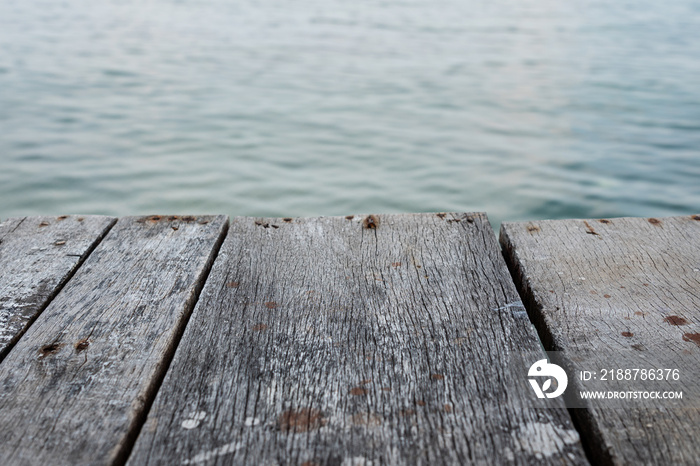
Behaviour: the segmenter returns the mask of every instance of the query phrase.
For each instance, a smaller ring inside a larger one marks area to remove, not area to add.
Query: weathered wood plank
[[[103,216],[64,216],[54,217],[42,216],[38,217],[10,218],[0,225],[0,360],[2,360],[9,350],[75,271],[95,246],[104,236],[117,219]]]
[[[538,221],[527,223],[504,223],[501,230],[501,242],[510,268],[548,350],[561,351],[566,365],[575,370],[597,371],[597,379],[593,382],[574,380],[571,389],[587,388],[591,383],[598,389],[648,390],[650,386],[668,391],[680,390],[684,392],[683,400],[660,400],[653,402],[624,401],[616,404],[626,409],[609,409],[610,402],[583,402],[587,409],[572,410],[593,458],[599,463],[632,464],[697,464],[700,452],[697,436],[700,423],[700,314],[700,215],[662,219],[624,218],[593,220]],[[636,369],[680,369],[680,381],[602,381],[604,368]]]
[[[18,342],[0,366],[0,452],[3,464],[107,464],[123,461],[131,446],[162,377],[227,228],[227,217],[154,217],[121,218],[63,289]]]
[[[485,214],[423,214],[309,219],[235,218],[128,464],[376,464],[545,463],[585,463],[579,440],[561,403],[558,409],[534,409],[534,398],[522,374],[511,371],[511,359],[525,352],[532,363],[545,356],[511,281]]]

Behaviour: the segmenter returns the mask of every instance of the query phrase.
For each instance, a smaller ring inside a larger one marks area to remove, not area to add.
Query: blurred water
[[[225,213],[231,215],[313,216],[364,213],[486,210],[495,225],[505,219],[674,215],[700,212],[700,3],[690,0],[665,3],[648,0],[566,2],[546,0],[339,1],[113,0],[2,0],[0,10],[0,216],[73,213],[135,214],[146,213]]]

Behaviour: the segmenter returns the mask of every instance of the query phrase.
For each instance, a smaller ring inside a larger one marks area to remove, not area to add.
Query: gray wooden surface
[[[154,217],[145,218],[128,217],[120,219],[6,357],[0,366],[0,455],[3,465],[26,464],[108,464],[123,461],[131,446],[160,382],[207,273],[227,228],[227,217]]]
[[[101,216],[66,216],[52,217],[35,217],[11,218],[0,224],[0,361],[5,356],[12,346],[36,317],[46,306],[117,219]]]
[[[129,464],[389,464],[541,464],[585,464],[578,437],[564,409],[535,409],[534,397],[522,374],[513,369],[512,361],[524,353],[530,362],[545,357],[511,281],[489,223],[483,214],[420,214],[307,219],[235,218],[160,390],[129,459]]]
[[[680,368],[681,382],[662,384],[669,390],[683,390],[685,397],[679,402],[661,401],[654,406],[630,403],[628,409],[606,409],[604,404],[591,405],[588,409],[572,410],[595,461],[622,464],[696,464],[699,460],[700,404],[698,375],[700,371],[700,215],[661,219],[629,218],[590,220],[539,221],[526,223],[504,223],[501,230],[501,243],[513,274],[541,335],[546,349],[562,351],[569,366],[577,370],[591,370],[605,368]],[[645,384],[626,384],[643,389]]]

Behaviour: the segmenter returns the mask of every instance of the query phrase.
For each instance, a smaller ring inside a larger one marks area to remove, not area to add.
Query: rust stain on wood
[[[693,342],[697,345],[700,346],[700,333],[685,333],[682,337],[684,341],[689,342]]]
[[[39,353],[41,358],[48,357],[46,356],[52,355],[58,352],[65,344],[54,343],[50,343],[52,344],[45,345],[40,348]]]
[[[289,410],[280,414],[278,418],[278,426],[281,431],[287,433],[302,433],[317,429],[325,425],[326,421],[323,415],[319,410],[312,408],[301,408],[297,410]]]
[[[679,316],[675,315],[671,315],[672,316],[665,317],[663,320],[671,325],[678,326],[686,325],[688,324],[687,320]]]
[[[600,236],[587,221],[585,221],[583,222],[587,229],[586,233],[589,234],[597,236]]]
[[[380,223],[379,217],[375,215],[369,215],[363,219],[363,227],[367,229],[377,229]]]
[[[74,346],[77,352],[80,352],[88,348],[89,344],[89,341],[87,337],[78,341]]]
[[[381,425],[383,420],[382,417],[374,413],[357,413],[352,416],[351,419],[352,424],[371,427],[375,427]]]

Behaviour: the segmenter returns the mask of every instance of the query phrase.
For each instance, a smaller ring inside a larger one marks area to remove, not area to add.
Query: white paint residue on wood
[[[519,300],[507,304],[501,307],[496,308],[491,310],[495,312],[512,308],[524,308],[523,304],[521,300]]]
[[[192,458],[186,460],[181,463],[187,465],[192,464],[200,464],[208,461],[214,458],[235,452],[242,447],[241,442],[231,442],[215,449],[197,454],[197,455]]]
[[[246,426],[251,427],[260,424],[260,422],[259,418],[255,417],[247,417],[244,422]]]
[[[563,429],[551,423],[528,422],[527,424],[521,426],[519,430],[512,433],[515,445],[519,444],[522,450],[530,454],[534,454],[539,460],[543,456],[549,457],[555,454],[562,453],[566,445],[578,443],[579,439],[579,435],[575,430]]]
[[[199,426],[202,420],[204,420],[207,414],[206,412],[201,411],[199,412],[195,412],[190,414],[189,418],[182,422],[181,426],[185,429],[193,429]]]
[[[343,459],[341,466],[372,466],[372,461],[368,461],[365,457],[359,456],[356,457],[348,458]]]

